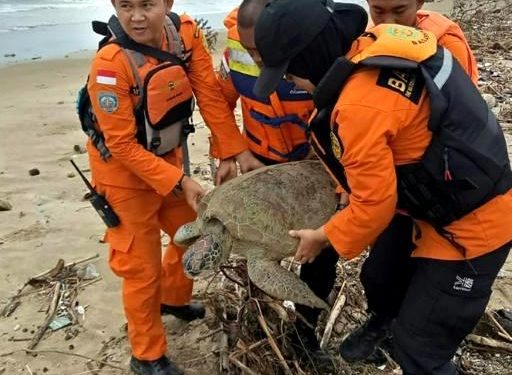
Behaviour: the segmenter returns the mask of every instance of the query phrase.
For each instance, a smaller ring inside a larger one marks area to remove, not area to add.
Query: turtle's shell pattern
[[[203,199],[200,206],[198,220],[200,231],[204,234],[208,234],[208,220],[216,219],[222,222],[233,239],[233,252],[243,256],[252,248],[251,243],[255,244],[257,248],[269,250],[264,255],[269,258],[278,260],[293,255],[298,245],[298,240],[287,235],[290,229],[317,228],[323,224],[334,214],[337,201],[334,182],[319,161],[309,160],[280,164],[259,169],[243,175],[216,188]]]

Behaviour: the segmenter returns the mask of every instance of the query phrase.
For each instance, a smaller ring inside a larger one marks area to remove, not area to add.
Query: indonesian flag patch
[[[96,82],[100,84],[112,85],[116,85],[117,80],[116,79],[116,72],[113,71],[101,69],[97,71]]]

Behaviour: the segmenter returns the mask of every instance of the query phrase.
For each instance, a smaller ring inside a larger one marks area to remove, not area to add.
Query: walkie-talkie
[[[80,170],[73,160],[71,159],[69,160],[82,179],[90,191],[90,196],[88,199],[92,205],[104,222],[109,228],[113,228],[119,225],[120,221],[118,217],[113,210],[105,198],[97,192]]]

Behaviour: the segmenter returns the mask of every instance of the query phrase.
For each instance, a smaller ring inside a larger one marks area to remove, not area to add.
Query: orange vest
[[[228,40],[221,67],[221,71],[226,73],[220,80],[229,80],[240,97],[241,101],[244,130],[251,152],[271,161],[282,162],[303,159],[309,151],[309,146],[307,134],[307,123],[314,107],[311,96],[307,92],[295,88],[293,84],[284,80],[280,84],[276,91],[268,98],[258,98],[253,93],[253,88],[260,71],[248,53],[241,45],[236,24],[236,16],[237,8],[225,19],[225,24],[228,29]]]
[[[471,78],[476,85],[478,81],[478,69],[475,57],[459,25],[446,17],[436,12],[421,10],[417,12],[417,18],[416,25],[418,28],[432,32],[436,36],[438,43],[449,50],[454,56]]]

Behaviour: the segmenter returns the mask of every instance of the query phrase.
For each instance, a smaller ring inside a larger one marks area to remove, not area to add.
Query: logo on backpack
[[[474,284],[474,279],[467,277],[461,277],[457,275],[456,276],[456,280],[453,286],[453,289],[458,291],[471,292],[472,289]]]

